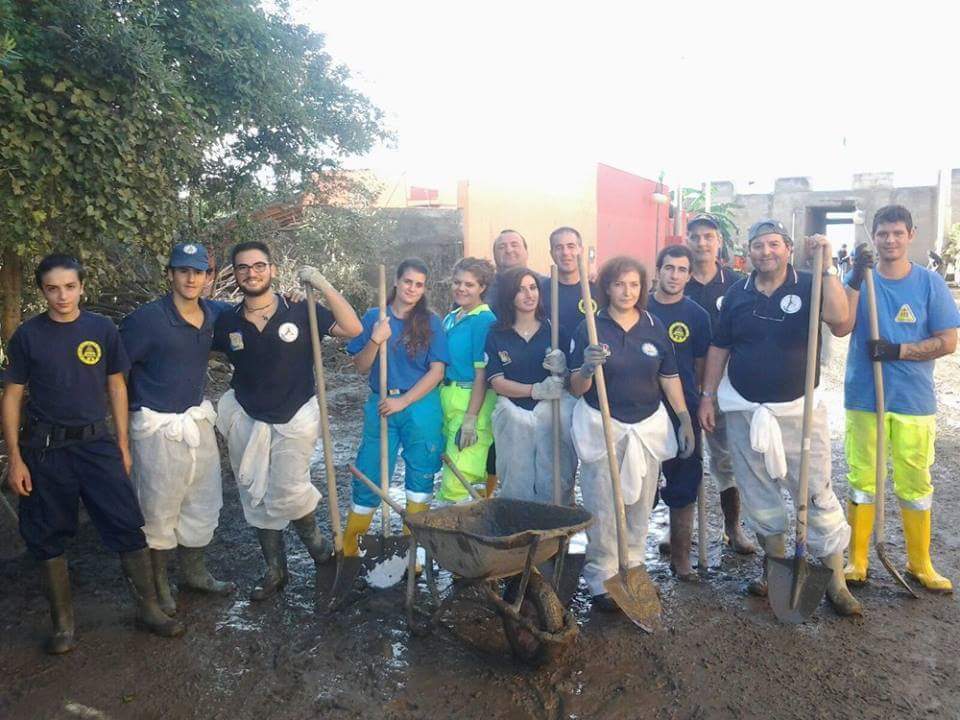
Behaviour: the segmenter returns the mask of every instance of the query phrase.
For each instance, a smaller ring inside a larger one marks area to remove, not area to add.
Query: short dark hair
[[[267,257],[268,261],[272,261],[272,255],[269,246],[262,241],[254,240],[238,243],[232,248],[230,257],[231,265],[235,264],[235,259],[237,255],[243,252],[253,250],[261,251]]]
[[[494,244],[505,234],[511,233],[517,235],[521,238],[524,248],[528,250],[527,242],[524,236],[518,231],[511,229],[507,228],[500,231],[494,240]]]
[[[635,271],[639,274],[641,288],[639,297],[635,307],[639,310],[646,310],[649,290],[647,270],[640,261],[628,256],[617,256],[606,261],[600,268],[597,281],[597,302],[599,309],[609,306],[609,286],[625,273]]]
[[[523,280],[528,276],[533,278],[537,284],[539,293],[540,286],[535,272],[525,267],[514,267],[503,272],[500,276],[498,282],[496,305],[494,309],[498,321],[496,327],[500,329],[512,328],[516,320],[515,298],[519,291]],[[535,313],[536,320],[543,321],[546,317],[542,304],[538,303]]]
[[[877,210],[873,217],[872,230],[872,234],[876,232],[880,224],[893,224],[899,222],[903,222],[908,232],[913,230],[913,222],[911,213],[907,208],[901,205],[888,205]]]
[[[578,244],[583,245],[582,237],[579,231],[574,228],[567,226],[562,226],[557,228],[550,233],[548,242],[551,250],[555,239],[564,234],[572,234],[577,238]]]
[[[78,278],[81,283],[85,280],[86,274],[85,269],[78,259],[69,254],[61,253],[52,253],[44,257],[37,266],[35,270],[35,280],[37,287],[42,289],[42,280],[45,274],[56,268],[74,270],[77,274]]]
[[[689,248],[684,245],[678,244],[666,245],[662,250],[660,250],[656,259],[656,270],[660,270],[666,257],[675,257],[673,258],[685,257],[688,261],[690,267],[693,268],[693,255]]]

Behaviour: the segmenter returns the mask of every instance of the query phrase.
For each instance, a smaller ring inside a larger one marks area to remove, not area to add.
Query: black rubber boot
[[[153,576],[149,551],[144,548],[141,550],[120,554],[121,563],[137,607],[137,622],[151,632],[162,637],[179,637],[185,633],[185,625],[163,613],[158,601]]]
[[[169,616],[174,617],[177,611],[176,602],[168,579],[168,564],[173,550],[160,550],[150,549],[150,555],[154,582],[158,603],[162,611]]]
[[[65,554],[43,562],[44,576],[44,588],[50,607],[53,631],[45,644],[46,653],[55,655],[64,654],[75,648],[74,618],[68,567]]]
[[[740,503],[739,492],[736,486],[725,490],[720,493],[720,503],[724,518],[724,526],[726,539],[737,554],[754,554],[758,548],[745,534],[740,522]]]
[[[699,579],[693,571],[690,560],[692,541],[693,518],[696,505],[695,503],[682,508],[670,508],[670,555],[671,559],[670,568],[680,581],[693,582]]]
[[[298,536],[305,546],[317,566],[322,565],[333,557],[333,546],[320,532],[315,522],[315,512],[311,512],[307,515],[292,522]]]
[[[286,554],[283,539],[283,530],[258,529],[257,534],[266,564],[266,573],[250,594],[250,600],[255,601],[261,601],[276,595],[285,585],[288,580]]]
[[[180,546],[178,551],[179,563],[179,573],[178,577],[180,587],[194,591],[222,596],[228,596],[236,590],[236,585],[232,582],[216,580],[207,569],[205,562],[205,548]]]

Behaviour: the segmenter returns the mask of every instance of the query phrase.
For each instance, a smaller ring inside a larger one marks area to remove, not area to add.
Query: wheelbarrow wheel
[[[527,619],[541,630],[550,633],[559,633],[564,627],[564,609],[551,586],[536,569],[532,569],[524,599],[520,607],[520,615]],[[513,653],[520,661],[533,666],[540,666],[548,664],[557,659],[566,649],[565,643],[540,640],[520,624],[505,613],[502,616],[505,633]],[[509,603],[515,602],[520,582],[519,576],[508,581],[504,593],[504,600]]]

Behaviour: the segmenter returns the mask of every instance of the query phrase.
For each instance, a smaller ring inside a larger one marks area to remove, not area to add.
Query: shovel
[[[345,557],[343,550],[343,536],[338,501],[338,494],[334,462],[334,450],[330,430],[323,364],[313,287],[305,285],[315,375],[316,391],[320,414],[320,426],[324,457],[329,511],[331,526],[333,532],[336,564],[336,573],[329,594],[328,610],[332,611],[343,604],[348,597],[353,587],[360,568],[360,557]]]
[[[608,457],[616,520],[619,572],[604,582],[604,589],[633,623],[646,632],[651,633],[659,621],[661,606],[656,588],[643,566],[628,568],[628,557],[626,543],[626,516],[622,493],[618,460],[614,443],[608,399],[603,369],[601,364],[596,370],[594,377],[599,402]],[[588,310],[593,307],[585,260],[582,254],[578,258],[583,306]],[[585,312],[589,344],[598,344],[595,316],[592,312]]]
[[[878,557],[891,576],[915,598],[920,598],[890,560],[886,551],[884,526],[886,466],[885,429],[885,402],[882,367],[881,361],[872,361],[875,390],[877,431],[876,436],[876,470],[874,548]],[[864,277],[866,288],[871,340],[879,340],[879,328],[873,272],[871,268],[866,268]]]
[[[369,533],[360,537],[360,543],[364,551],[362,562],[367,582],[376,588],[388,588],[398,583],[406,570],[408,542],[406,538],[390,535],[390,525],[389,520],[390,506],[384,499],[381,504],[381,520],[380,535]],[[382,491],[381,498],[389,492],[388,431],[388,421],[385,416],[379,415],[379,424],[380,487]],[[381,402],[387,398],[388,383],[387,370],[387,358],[388,342],[383,342],[379,348],[379,393]],[[379,320],[387,319],[385,267],[381,264],[379,268]]]
[[[796,547],[793,559],[766,556],[768,576],[768,599],[775,615],[782,623],[797,624],[803,622],[816,610],[824,596],[832,571],[821,565],[810,565],[806,558],[809,471],[812,424],[815,401],[814,392],[818,358],[822,285],[823,249],[821,245],[814,252],[806,360],[801,453],[796,519]]]

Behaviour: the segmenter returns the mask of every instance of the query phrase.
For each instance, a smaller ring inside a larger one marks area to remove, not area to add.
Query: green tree
[[[723,239],[723,244],[726,257],[731,258],[735,255],[745,255],[745,249],[739,239],[740,229],[735,220],[734,211],[743,207],[730,201],[725,203],[711,203],[710,213],[717,219]],[[683,207],[690,215],[706,211],[706,196],[704,191],[695,189],[683,189]]]

